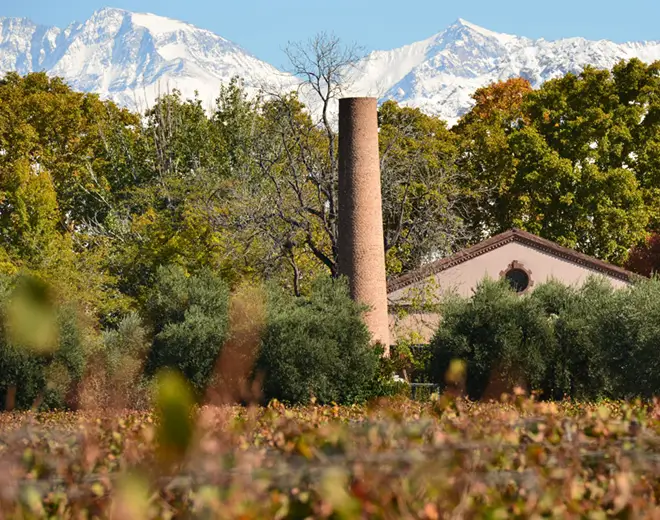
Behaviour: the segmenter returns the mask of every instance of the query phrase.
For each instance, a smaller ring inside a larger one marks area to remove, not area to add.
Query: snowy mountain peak
[[[0,74],[12,70],[25,74],[32,71],[42,71],[62,77],[74,88],[84,91],[92,91],[131,108],[143,108],[162,93],[177,87],[185,97],[192,97],[197,91],[203,101],[211,104],[217,95],[220,84],[228,82],[233,76],[241,76],[249,92],[262,88],[271,90],[291,89],[295,84],[295,79],[260,60],[234,43],[210,31],[198,28],[188,23],[153,14],[139,13],[113,8],[103,8],[82,23],[73,23],[64,29],[42,26],[23,18],[0,18]],[[636,57],[648,62],[660,59],[660,42],[639,42],[619,44],[604,40],[596,41],[574,38],[553,41],[537,40],[495,32],[460,18],[444,30],[428,38],[394,50],[374,51],[351,72],[351,84],[346,95],[369,95],[397,101],[443,117],[452,123],[471,107],[473,91],[492,82],[522,76],[535,86],[570,72],[578,73],[587,65],[608,69],[619,61]]]
[[[455,22],[446,29],[440,34],[454,33],[462,30],[464,34],[466,33],[479,34],[485,37],[499,38],[505,36],[511,36],[495,32],[470,22],[459,17]]]
[[[113,21],[129,21],[134,28],[142,28],[148,31],[155,36],[159,36],[182,32],[194,33],[195,32],[211,34],[221,40],[228,41],[223,38],[214,34],[210,31],[198,28],[189,23],[151,13],[139,13],[117,8],[105,7],[94,12],[88,21],[95,24],[107,25]]]
[[[189,24],[168,18],[148,13],[133,13],[131,16],[132,22],[137,26],[142,27],[148,30],[153,34],[158,36],[163,35],[180,32],[204,31],[201,29],[197,29],[193,26]]]
[[[126,10],[118,8],[110,7],[103,7],[93,12],[88,21],[94,23],[114,18],[122,18],[130,14],[130,12]]]
[[[175,88],[179,89],[184,97],[193,97],[197,91],[204,102],[211,103],[217,96],[220,84],[228,82],[233,76],[242,76],[248,92],[281,84],[291,84],[293,80],[230,41],[207,30],[200,29],[188,23],[148,13],[137,13],[115,8],[103,8],[93,13],[90,18],[82,23],[72,23],[65,29],[41,27],[29,21],[9,18],[0,19],[0,74],[13,69],[23,74],[33,71],[45,71],[51,75],[61,76],[75,89],[94,92],[131,108],[146,108],[158,95]]]
[[[648,63],[660,59],[660,42],[643,42],[619,44],[608,41],[590,41],[583,38],[572,38],[554,41],[538,40],[490,31],[460,18],[443,31],[427,39],[390,51],[375,51],[364,60],[355,74],[352,93],[376,94],[382,99],[393,99],[404,105],[418,107],[427,112],[439,115],[452,124],[472,106],[472,94],[479,88],[494,82],[522,76],[537,87],[547,80],[562,76],[569,72],[578,73],[587,65],[603,68],[611,68],[618,62],[636,57]]]
[[[124,16],[131,13],[130,11],[124,9],[107,6],[98,9],[91,14],[90,20],[95,20],[102,19],[113,16]]]

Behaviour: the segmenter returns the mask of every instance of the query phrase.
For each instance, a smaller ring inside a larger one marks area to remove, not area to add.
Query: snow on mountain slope
[[[0,74],[12,70],[23,73],[43,70],[52,75],[62,76],[72,87],[84,91],[91,91],[133,108],[145,108],[159,94],[176,87],[187,97],[192,97],[196,90],[207,105],[215,99],[220,84],[237,75],[242,76],[249,91],[293,88],[295,80],[218,35],[183,22],[154,15],[107,8],[96,12],[84,23],[74,23],[65,29],[39,26],[26,19],[0,18]],[[494,81],[520,76],[527,78],[535,86],[569,72],[580,72],[586,64],[608,69],[620,60],[636,57],[648,62],[660,59],[660,42],[617,43],[573,38],[554,41],[538,40],[492,32],[461,19],[445,30],[429,38],[394,50],[373,52],[351,72],[352,83],[347,95],[377,95],[381,100],[390,99],[439,115],[452,123],[470,108],[473,91]]]
[[[123,105],[135,108],[150,105],[157,95],[178,88],[185,97],[192,97],[197,90],[205,103],[212,103],[219,91],[219,85],[237,75],[242,77],[248,90],[255,91],[262,87],[269,89],[294,85],[292,78],[250,54],[235,44],[213,33],[182,22],[150,14],[140,14],[122,10],[106,8],[96,12],[85,23],[73,23],[66,29],[38,26],[26,19],[0,18],[0,74],[14,69],[21,73],[44,70],[49,74],[63,77],[73,88],[88,92],[96,92]]]
[[[637,57],[648,63],[660,59],[660,42],[645,42],[618,44],[608,41],[589,41],[582,38],[573,38],[554,41],[538,40],[496,33],[460,19],[444,31],[428,39],[394,50],[373,52],[363,61],[352,75],[353,82],[350,93],[374,95],[382,99],[393,99],[402,104],[421,108],[427,112],[439,115],[452,123],[472,106],[471,96],[476,89],[496,81],[521,76],[529,80],[535,88],[548,80],[571,72],[578,73],[587,65],[603,68],[610,68],[622,59]]]

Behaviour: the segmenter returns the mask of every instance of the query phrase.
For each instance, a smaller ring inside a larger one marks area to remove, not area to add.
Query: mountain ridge
[[[95,12],[85,22],[73,22],[64,29],[34,24],[30,19],[0,18],[0,73],[15,70],[22,74],[44,70],[47,74],[61,76],[75,89],[87,92],[95,92],[122,105],[134,108],[151,104],[157,95],[173,88],[179,89],[185,97],[192,97],[197,90],[204,102],[212,102],[217,96],[220,85],[238,74],[242,77],[248,91],[255,92],[265,86],[272,88],[281,84],[292,84],[293,80],[236,44],[210,31],[198,28],[188,23],[148,13],[137,13],[117,8],[105,8]]]
[[[95,92],[124,106],[139,110],[151,104],[158,95],[173,88],[179,89],[185,97],[192,97],[196,91],[205,103],[212,103],[217,96],[219,86],[237,75],[242,77],[248,92],[255,93],[262,89],[292,89],[297,82],[292,76],[259,59],[236,43],[186,22],[149,13],[140,13],[109,7],[98,10],[85,22],[73,22],[64,28],[37,24],[26,18],[0,17],[0,74],[14,69],[22,74],[43,70],[49,74],[63,77],[73,88],[87,92]],[[373,95],[381,100],[392,99],[404,105],[414,106],[445,119],[451,124],[471,107],[474,90],[492,82],[520,76],[529,80],[534,87],[570,72],[578,73],[587,65],[609,69],[618,61],[637,57],[647,62],[660,60],[660,41],[615,43],[609,40],[592,41],[577,37],[554,40],[536,39],[495,32],[460,18],[447,28],[427,38],[395,49],[373,51],[350,72],[351,86],[346,90],[346,95]]]
[[[523,76],[535,87],[550,79],[557,78],[569,72],[578,73],[587,65],[609,69],[622,59],[637,57],[647,62],[660,59],[660,41],[619,43],[606,40],[592,41],[579,37],[555,40],[534,39],[494,32],[460,19],[445,30],[426,39],[397,49],[373,52],[356,73],[356,91],[366,90],[382,99],[393,99],[404,104],[415,106],[453,122],[472,106],[471,96],[476,89],[496,81]],[[398,64],[399,78],[379,78],[379,73],[388,70],[387,63]],[[374,80],[384,80],[374,88]]]

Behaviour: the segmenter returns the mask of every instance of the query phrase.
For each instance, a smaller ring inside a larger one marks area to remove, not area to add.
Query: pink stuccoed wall
[[[411,299],[419,301],[420,297],[440,299],[444,293],[453,292],[463,296],[470,296],[478,283],[485,278],[498,279],[501,272],[506,270],[513,261],[517,261],[523,265],[525,269],[531,272],[531,279],[535,284],[528,290],[533,291],[536,286],[551,279],[555,279],[567,285],[581,285],[591,276],[601,276],[608,280],[616,289],[628,286],[627,282],[538,250],[520,243],[512,242],[445,270],[423,281],[390,293],[388,297],[390,307],[394,307],[398,304],[404,304]],[[414,331],[426,340],[431,338],[439,320],[438,316],[417,314],[409,316],[402,320],[396,318],[390,314],[390,330],[393,341],[403,337]]]

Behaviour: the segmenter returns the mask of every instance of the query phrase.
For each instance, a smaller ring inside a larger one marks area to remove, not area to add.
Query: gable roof
[[[528,232],[515,228],[494,236],[468,248],[462,250],[450,256],[425,265],[418,269],[398,277],[388,282],[387,289],[388,294],[405,287],[423,280],[431,276],[512,242],[520,243],[559,258],[582,266],[611,277],[628,282],[641,278],[638,274],[578,252]]]

